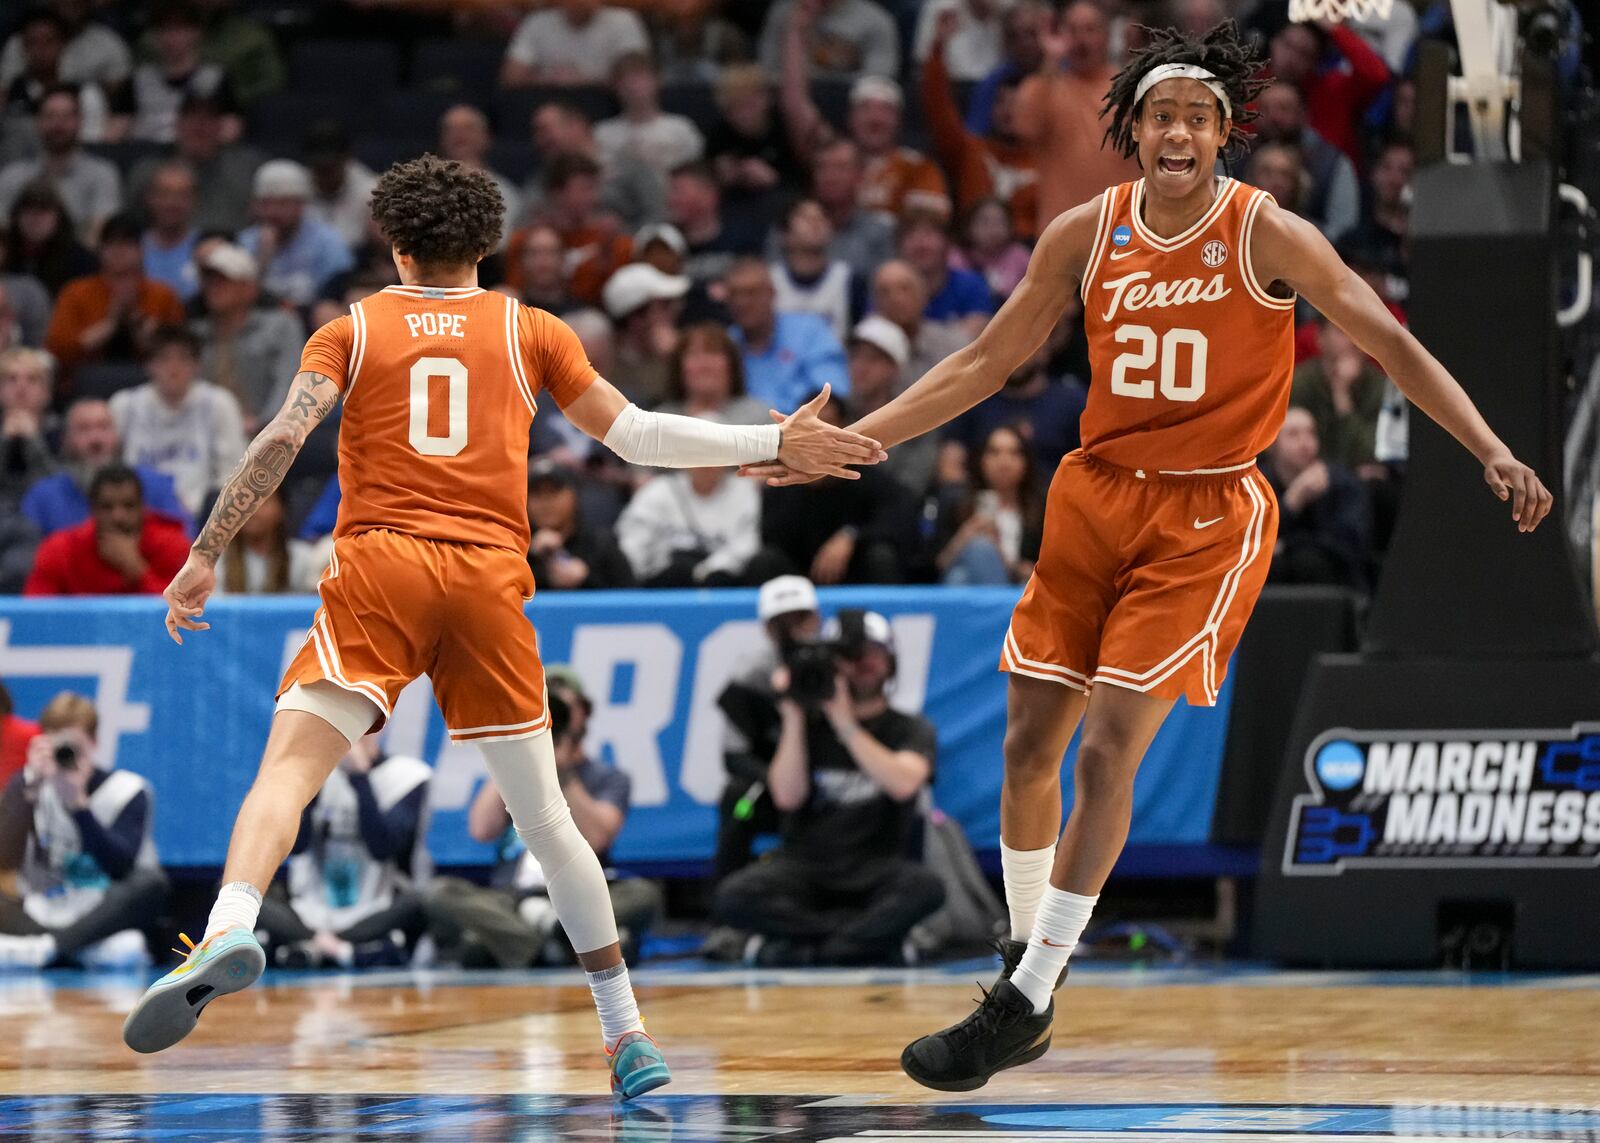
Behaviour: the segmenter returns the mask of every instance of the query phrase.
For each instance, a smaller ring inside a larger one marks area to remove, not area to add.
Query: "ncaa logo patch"
[[[1131,240],[1131,231],[1129,227],[1125,226],[1118,226],[1112,233],[1112,242],[1114,246],[1121,247],[1126,246]]]
[[[1219,267],[1227,259],[1228,251],[1226,244],[1219,240],[1211,240],[1202,248],[1201,257],[1205,266],[1212,269]]]

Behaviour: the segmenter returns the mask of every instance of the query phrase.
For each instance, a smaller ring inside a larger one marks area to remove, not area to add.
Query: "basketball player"
[[[1082,421],[1083,448],[1065,458],[1052,480],[1041,557],[1010,624],[999,666],[1010,675],[1001,822],[1003,872],[1011,923],[1000,980],[965,1021],[908,1045],[901,1066],[915,1081],[940,1090],[976,1090],[996,1072],[1040,1057],[1050,1046],[1054,991],[1128,834],[1137,765],[1175,700],[1214,704],[1230,657],[1267,574],[1276,532],[1277,503],[1253,462],[1278,433],[1290,394],[1294,300],[1302,295],[1374,357],[1413,402],[1476,456],[1492,493],[1510,502],[1519,531],[1532,531],[1551,508],[1550,493],[1492,432],[1455,380],[1401,325],[1310,224],[1275,205],[1270,195],[1213,174],[1219,152],[1237,153],[1259,65],[1230,22],[1197,39],[1160,30],[1114,79],[1106,100],[1110,144],[1139,159],[1144,175],[1056,218],[1042,236],[1022,284],[979,338],[854,429],[889,446],[933,429],[992,394],[1047,336],[1074,290],[1081,290],[1094,379]],[[1074,805],[1061,840],[1060,761],[1081,720]],[[811,478],[766,464],[745,470],[778,485]]]
[[[253,441],[166,595],[170,636],[208,628],[200,619],[215,584],[215,562],[245,521],[278,486],[308,434],[344,398],[339,449],[343,501],[313,629],[285,674],[261,768],[235,822],[223,881],[202,940],[176,969],[152,985],[125,1022],[124,1039],[135,1051],[157,1052],[184,1038],[209,1000],[247,986],[261,974],[265,959],[253,933],[263,893],[292,847],[303,810],[352,743],[385,721],[404,686],[428,673],[453,741],[477,743],[523,841],[545,871],[550,899],[587,973],[599,1014],[613,1091],[626,1099],[669,1080],[661,1054],[643,1028],[622,959],[603,871],[569,814],[557,777],[542,669],[524,605],[536,589],[525,556],[529,539],[525,500],[529,432],[538,398],[549,396],[572,423],[632,463],[669,467],[727,466],[767,459],[807,473],[857,477],[842,465],[873,463],[883,455],[877,444],[818,419],[826,391],[794,414],[763,427],[731,426],[641,411],[595,373],[572,330],[552,316],[477,285],[477,262],[498,244],[504,208],[495,184],[481,173],[430,155],[391,168],[374,188],[372,214],[388,240],[402,281],[356,304],[312,335],[282,411]]]

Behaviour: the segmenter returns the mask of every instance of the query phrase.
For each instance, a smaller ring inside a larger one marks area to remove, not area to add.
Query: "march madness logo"
[[[1305,769],[1310,792],[1294,799],[1283,859],[1284,875],[1336,875],[1347,869],[1431,866],[1600,867],[1600,725],[1583,725],[1564,731],[1440,731],[1378,732],[1330,730],[1315,738],[1306,754]]]

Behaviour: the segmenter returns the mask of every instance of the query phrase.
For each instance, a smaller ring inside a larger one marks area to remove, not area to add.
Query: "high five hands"
[[[834,476],[844,479],[859,479],[861,473],[847,466],[877,464],[888,456],[877,441],[823,421],[819,414],[831,396],[831,386],[825,385],[821,392],[787,417],[773,410],[770,415],[781,428],[781,442],[776,460],[742,467],[739,475],[763,478],[773,485],[807,482],[825,476]]]

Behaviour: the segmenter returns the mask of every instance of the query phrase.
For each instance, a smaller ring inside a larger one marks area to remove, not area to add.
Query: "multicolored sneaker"
[[[663,1086],[671,1081],[671,1075],[660,1049],[649,1035],[641,1031],[633,1031],[623,1035],[607,1053],[611,1069],[611,1088],[613,1095],[625,1100],[639,1096]]]
[[[240,991],[258,979],[265,967],[265,953],[252,932],[232,926],[195,945],[184,933],[179,935],[188,951],[173,950],[186,957],[183,963],[150,986],[126,1019],[123,1030],[124,1043],[136,1052],[147,1053],[162,1051],[181,1041],[196,1025],[200,1012],[216,997]]]

